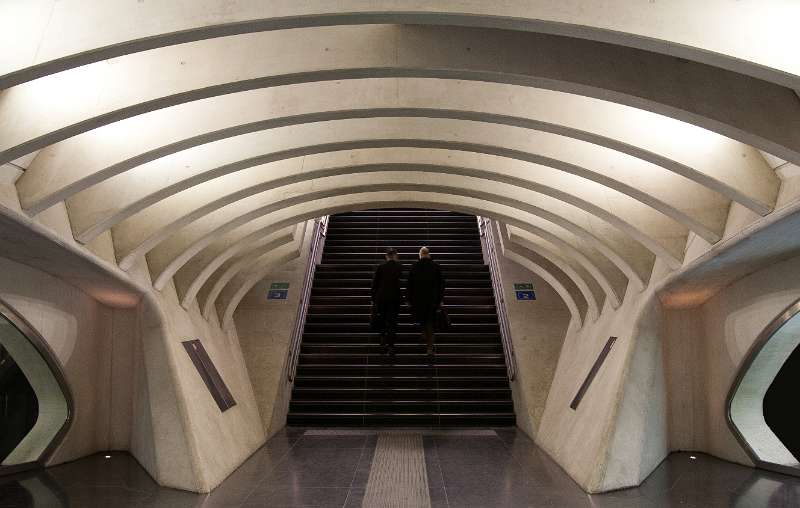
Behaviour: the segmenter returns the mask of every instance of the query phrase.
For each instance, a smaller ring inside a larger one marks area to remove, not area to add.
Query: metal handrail
[[[325,216],[320,218],[315,219],[314,229],[305,276],[302,288],[297,315],[292,333],[288,357],[287,377],[290,382],[294,380],[301,347],[301,343],[305,324],[316,267],[318,263],[319,254],[321,251],[327,231],[329,216]]]
[[[516,373],[516,363],[507,310],[505,304],[505,293],[503,289],[500,267],[495,242],[494,229],[491,218],[477,216],[481,240],[488,263],[494,293],[504,355],[506,361],[507,373],[509,380],[513,381]]]

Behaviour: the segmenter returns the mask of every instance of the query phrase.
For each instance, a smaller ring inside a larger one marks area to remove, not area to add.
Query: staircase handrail
[[[326,238],[329,215],[314,219],[314,229],[300,298],[297,315],[292,334],[289,350],[287,374],[289,382],[293,382],[296,372],[305,324],[316,267],[319,263],[320,253]]]
[[[508,379],[513,382],[516,372],[516,363],[508,316],[505,303],[505,294],[503,287],[495,239],[493,222],[491,218],[477,216],[481,240],[488,263],[492,285],[495,297],[496,309],[507,370]]]

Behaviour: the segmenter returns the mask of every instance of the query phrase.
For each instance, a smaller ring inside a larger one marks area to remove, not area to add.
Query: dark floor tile
[[[503,507],[532,506],[539,493],[528,484],[515,480],[507,479],[503,480],[482,478],[464,479],[454,482],[449,481],[445,478],[445,489],[449,505],[453,507]]]
[[[352,481],[361,456],[362,450],[357,448],[307,448],[303,449],[292,449],[285,460],[278,464],[263,482],[270,485],[285,483],[302,487],[350,487]]]
[[[365,448],[362,452],[360,459],[352,480],[351,487],[354,488],[365,488],[367,484],[369,477],[375,450],[374,448]]]
[[[344,508],[362,508],[363,499],[365,494],[365,488],[352,488],[349,492]]]
[[[741,466],[700,454],[675,453],[669,456],[639,487],[589,496],[546,454],[521,432],[497,428],[494,435],[468,435],[456,432],[427,432],[422,438],[432,507],[474,507],[663,508],[761,508],[800,507],[800,479]],[[221,508],[269,506],[360,506],[368,480],[377,437],[376,433],[355,433],[339,436],[304,435],[305,430],[289,428],[275,435],[267,444],[256,452],[211,494],[202,495],[159,487],[131,456],[125,453],[113,453],[111,460],[98,455],[48,469],[0,479],[0,508],[61,507],[160,508]]]
[[[268,488],[260,489],[252,494],[242,506],[242,508],[267,508],[290,507],[322,507],[339,508],[343,506],[348,496],[349,488],[321,488],[299,487],[291,484],[287,485],[273,485]]]
[[[427,478],[430,489],[439,489],[444,487],[442,473],[435,441],[432,436],[423,436],[423,444],[426,468]]]
[[[294,444],[294,449],[317,448],[363,448],[368,436],[364,435],[332,436],[314,436],[304,435]]]
[[[429,485],[429,492],[431,503],[431,508],[448,508],[449,506],[447,496],[444,488],[431,488]]]

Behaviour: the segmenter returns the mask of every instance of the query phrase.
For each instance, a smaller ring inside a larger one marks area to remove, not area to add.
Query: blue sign
[[[276,289],[272,290],[268,290],[267,299],[272,300],[286,300],[288,297],[288,289]]]
[[[533,290],[529,290],[521,291],[517,290],[519,291],[515,291],[516,295],[516,300],[536,300],[536,298],[535,294]]]

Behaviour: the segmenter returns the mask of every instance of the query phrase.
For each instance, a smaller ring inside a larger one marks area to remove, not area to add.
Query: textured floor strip
[[[422,435],[418,433],[383,433],[378,436],[377,443],[362,505],[365,508],[431,508],[426,470]]]

